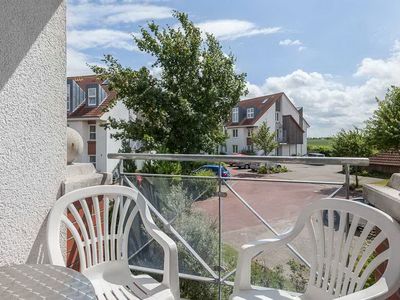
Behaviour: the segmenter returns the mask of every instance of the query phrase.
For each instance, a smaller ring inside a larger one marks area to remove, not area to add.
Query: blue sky
[[[237,58],[237,70],[247,73],[249,97],[284,91],[296,105],[304,107],[306,116],[311,126],[309,136],[324,136],[333,134],[342,128],[362,125],[376,107],[375,97],[383,97],[389,85],[400,85],[400,0],[377,1],[347,0],[324,1],[316,0],[290,1],[286,0],[274,1],[267,0],[203,1],[166,0],[162,1],[108,0],[69,0],[67,17],[68,75],[81,75],[91,73],[85,63],[99,63],[103,54],[113,54],[123,64],[136,68],[151,63],[151,58],[137,51],[132,42],[130,34],[137,32],[149,19],[161,24],[176,24],[170,12],[174,9],[188,13],[190,18],[204,31],[214,33],[221,41],[225,52],[232,52]]]

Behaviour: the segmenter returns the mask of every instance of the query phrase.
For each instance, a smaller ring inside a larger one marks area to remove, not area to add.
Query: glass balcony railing
[[[265,157],[251,156],[225,156],[150,154],[109,154],[109,158],[121,159],[120,167],[115,176],[118,184],[137,188],[147,200],[150,210],[157,225],[177,243],[179,254],[179,267],[181,286],[181,297],[191,299],[227,299],[231,292],[235,275],[238,252],[242,244],[259,239],[273,237],[289,229],[294,223],[301,209],[314,200],[329,197],[350,197],[349,188],[350,180],[349,165],[368,165],[368,159],[346,158]],[[303,232],[299,237],[285,247],[271,252],[259,254],[252,262],[252,284],[260,286],[279,288],[300,292],[305,289],[308,279],[308,269],[310,260],[309,237],[307,232]],[[129,244],[129,262],[132,272],[149,273],[154,277],[162,274],[163,261],[162,248],[143,231],[140,219],[136,219],[132,227]],[[244,162],[264,162],[268,161],[288,167],[292,172],[265,176],[248,170],[240,170],[228,167],[225,162]],[[159,161],[164,161],[159,168],[146,168],[154,173],[134,173],[124,172],[124,164],[132,160],[147,160],[147,166],[156,166]],[[194,170],[207,163],[227,167],[232,176],[224,177],[209,173],[194,173],[187,170]],[[160,174],[163,170],[169,173],[178,165],[187,175]],[[322,176],[325,170],[329,170],[333,176]],[[344,174],[338,173],[344,169]]]

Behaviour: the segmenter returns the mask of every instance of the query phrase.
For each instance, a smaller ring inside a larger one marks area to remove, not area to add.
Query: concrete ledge
[[[97,185],[103,185],[112,183],[112,173],[97,173],[96,169],[94,168],[93,164],[89,163],[78,163],[80,164],[75,164],[67,166],[67,177],[63,184],[63,195],[74,190],[86,187]]]
[[[400,221],[400,193],[399,189],[400,185],[400,175],[399,173],[393,174],[389,183],[387,186],[382,186],[374,184],[368,184],[364,185],[363,190],[364,198],[370,203],[388,214],[398,221]]]

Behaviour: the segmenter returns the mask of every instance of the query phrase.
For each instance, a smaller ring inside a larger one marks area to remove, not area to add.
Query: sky
[[[176,25],[176,20],[171,17],[171,11],[176,10],[188,13],[190,19],[204,31],[214,34],[221,42],[224,52],[235,54],[237,71],[247,73],[248,98],[282,91],[298,106],[304,107],[305,118],[311,126],[308,135],[312,137],[331,136],[343,128],[361,127],[377,107],[376,97],[382,99],[390,85],[400,85],[400,0],[337,0],[333,1],[307,0],[298,1],[290,0],[204,0],[200,1],[190,0],[68,0],[67,11],[67,76],[92,74],[87,64],[100,64],[104,54],[111,54],[125,66],[136,68],[151,65],[152,58],[138,51],[131,37],[151,20],[161,25]]]

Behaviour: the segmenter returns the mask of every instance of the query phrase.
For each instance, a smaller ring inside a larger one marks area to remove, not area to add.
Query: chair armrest
[[[153,238],[162,246],[164,253],[164,268],[163,283],[170,288],[173,294],[175,299],[180,299],[179,284],[178,252],[176,243],[157,226],[154,222],[149,209],[145,201],[138,201],[137,204],[142,213],[142,220],[146,230],[150,235]]]
[[[237,266],[234,286],[234,290],[250,289],[251,287],[250,281],[251,277],[251,262],[253,257],[266,250],[279,247],[288,243],[292,240],[298,235],[299,231],[293,229],[274,238],[263,239],[242,245],[239,252],[239,256]]]
[[[385,279],[381,278],[373,285],[367,288],[351,294],[337,298],[334,299],[339,300],[348,300],[361,299],[365,300],[374,299],[387,299],[392,295],[388,294],[388,287]]]

